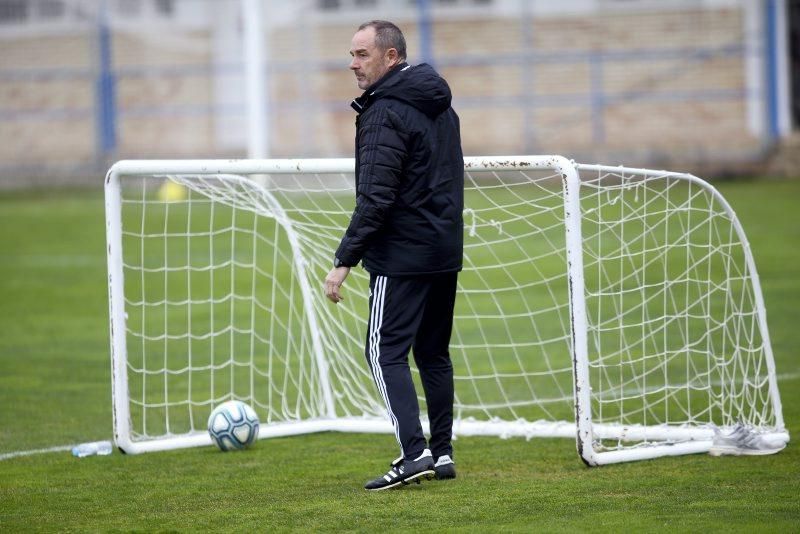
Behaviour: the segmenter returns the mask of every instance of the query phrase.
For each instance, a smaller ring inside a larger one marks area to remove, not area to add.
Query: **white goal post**
[[[787,441],[762,295],[751,250],[733,210],[712,185],[692,175],[644,169],[577,164],[559,156],[465,157],[464,268],[460,275],[451,349],[456,385],[454,434],[576,438],[579,455],[588,466],[709,451],[715,427],[726,428],[742,422],[775,439]],[[366,329],[368,274],[356,267],[344,287],[345,301],[335,306],[324,298],[322,282],[354,206],[353,159],[310,159],[302,160],[122,160],[111,167],[105,180],[114,429],[117,447],[129,454],[210,444],[205,421],[215,405],[234,398],[253,406],[261,420],[260,438],[324,431],[392,432],[362,352]]]

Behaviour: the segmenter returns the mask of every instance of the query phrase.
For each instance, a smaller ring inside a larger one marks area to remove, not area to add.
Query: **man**
[[[451,334],[458,273],[462,268],[464,171],[458,117],[451,107],[451,93],[448,84],[428,65],[407,65],[405,41],[400,29],[388,21],[372,21],[361,25],[352,40],[350,68],[364,93],[350,104],[356,111],[356,206],[348,227],[335,254],[334,267],[325,279],[326,296],[335,303],[342,300],[341,288],[351,268],[361,262],[370,275],[369,322],[365,353],[374,379],[387,408],[402,455],[392,463],[388,472],[365,484],[366,490],[380,490],[435,476],[439,479],[456,477],[452,458],[453,372],[448,347]],[[412,348],[425,393],[431,430],[430,448],[426,442],[419,419],[419,406],[408,362],[408,352]]]

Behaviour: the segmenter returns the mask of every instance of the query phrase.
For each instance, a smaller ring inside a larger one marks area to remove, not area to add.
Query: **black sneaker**
[[[437,460],[434,466],[435,474],[435,478],[438,480],[452,479],[456,478],[456,472],[455,465],[452,459],[449,455],[442,455]]]
[[[364,486],[366,490],[377,491],[391,488],[402,484],[406,485],[413,481],[420,482],[420,478],[423,477],[430,480],[435,475],[433,458],[429,449],[425,449],[419,457],[411,461],[404,461],[402,457],[392,462],[391,468],[386,474],[375,479],[369,482]]]

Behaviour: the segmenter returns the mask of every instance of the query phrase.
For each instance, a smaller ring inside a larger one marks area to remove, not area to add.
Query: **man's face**
[[[356,76],[358,88],[365,90],[381,78],[398,62],[397,53],[394,47],[382,52],[375,44],[375,28],[368,27],[363,30],[356,32],[352,40],[350,53],[353,58],[349,66]]]

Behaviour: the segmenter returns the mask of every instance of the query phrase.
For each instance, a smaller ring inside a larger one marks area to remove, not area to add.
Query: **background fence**
[[[576,159],[614,164],[671,166],[683,170],[698,162],[726,167],[761,160],[778,139],[792,130],[787,11],[785,0],[537,0],[263,0],[262,73],[266,88],[266,154],[273,157],[351,156],[355,118],[348,102],[360,93],[348,68],[350,39],[359,23],[376,17],[395,20],[407,35],[410,62],[431,62],[450,83],[461,122],[466,155],[559,153]],[[247,156],[248,137],[243,29],[249,15],[240,0],[0,0],[0,188],[24,181],[84,178],[94,182],[113,160],[124,158],[207,158]]]

